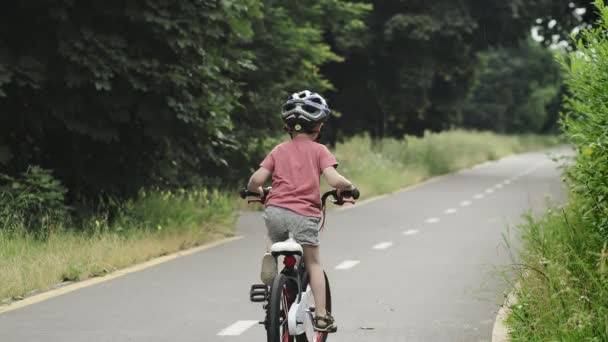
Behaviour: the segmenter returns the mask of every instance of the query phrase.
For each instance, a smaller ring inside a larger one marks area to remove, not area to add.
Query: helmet
[[[318,94],[305,90],[289,96],[282,108],[282,112],[281,116],[287,127],[291,131],[311,133],[318,123],[324,122],[329,118],[330,110],[324,98]]]

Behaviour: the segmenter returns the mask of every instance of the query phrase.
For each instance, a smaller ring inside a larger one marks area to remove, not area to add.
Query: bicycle
[[[273,244],[270,251],[275,258],[283,256],[283,269],[274,277],[271,287],[264,284],[255,284],[250,287],[250,302],[264,302],[263,308],[266,313],[264,321],[259,322],[265,326],[267,334],[267,342],[323,342],[327,341],[329,333],[315,331],[313,323],[314,309],[314,298],[308,282],[308,276],[303,263],[303,247],[297,243],[291,237],[287,240]],[[352,203],[361,196],[357,188],[350,191],[343,191],[339,196],[336,190],[328,191],[321,197],[323,216],[323,220],[319,228],[322,229],[325,222],[326,201],[331,196],[331,202],[337,205],[342,205],[346,203]],[[264,203],[271,188],[265,188],[263,194],[243,190],[240,196],[244,199],[248,197],[258,197],[259,199],[247,201],[250,203],[255,202]],[[326,287],[326,307],[328,311],[332,311],[330,284],[324,271]]]

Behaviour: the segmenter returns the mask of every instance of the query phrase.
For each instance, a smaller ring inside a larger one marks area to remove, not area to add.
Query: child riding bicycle
[[[283,106],[281,116],[287,131],[291,135],[291,140],[277,145],[262,162],[259,169],[250,177],[247,190],[261,194],[264,182],[272,175],[272,188],[265,201],[264,219],[268,230],[268,237],[274,243],[288,239],[290,232],[296,242],[303,246],[304,262],[310,278],[310,284],[315,301],[315,311],[314,326],[317,331],[327,332],[336,330],[336,323],[330,312],[326,311],[325,280],[322,266],[320,262],[319,241],[320,222],[322,217],[320,194],[320,176],[323,175],[328,184],[340,192],[354,189],[351,182],[337,172],[338,163],[333,155],[324,145],[317,143],[322,126],[329,117],[330,111],[326,101],[318,94],[305,90],[291,95]],[[261,277],[264,283],[269,286],[277,271],[276,259],[268,253],[263,257]]]

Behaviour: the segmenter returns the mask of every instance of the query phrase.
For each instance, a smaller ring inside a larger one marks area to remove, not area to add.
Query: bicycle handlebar
[[[321,198],[322,202],[322,207],[325,207],[327,198],[330,196],[334,199],[332,202],[337,205],[343,205],[344,203],[353,202],[344,199],[347,198],[351,198],[356,201],[360,197],[360,193],[358,189],[354,188],[355,189],[345,191],[341,191],[340,195],[338,195],[338,190],[334,189],[325,193]]]
[[[260,197],[261,199],[265,199],[268,194],[269,193],[271,188],[269,187],[263,189],[264,192],[263,195],[257,192],[250,191],[246,189],[241,190],[240,192],[240,196],[243,200],[244,199],[248,197]]]
[[[321,196],[322,207],[325,207],[327,199],[331,196],[333,198],[332,203],[339,205],[343,205],[344,203],[353,202],[346,199],[351,198],[356,201],[360,197],[360,193],[358,189],[354,188],[355,189],[345,191],[341,191],[340,195],[338,195],[338,191],[334,189],[323,194],[322,198]],[[272,188],[268,187],[263,189],[263,194],[262,194],[244,189],[240,192],[240,197],[244,199],[248,197],[259,197],[260,199],[254,201],[264,202],[271,189]]]

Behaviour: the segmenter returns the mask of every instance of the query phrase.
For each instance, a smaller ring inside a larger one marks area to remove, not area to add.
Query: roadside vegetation
[[[501,135],[489,132],[479,132],[460,130],[454,130],[438,133],[427,132],[424,137],[407,136],[404,140],[387,138],[374,142],[368,137],[356,137],[336,146],[335,153],[340,164],[340,170],[355,183],[365,197],[392,192],[431,177],[466,168],[485,161],[494,160],[515,153],[536,150],[558,144],[559,140],[556,136],[524,135]]]
[[[569,92],[565,102],[565,112],[561,122],[565,136],[576,150],[577,154],[566,169],[564,175],[570,190],[569,202],[565,206],[552,209],[539,219],[530,219],[528,224],[521,227],[524,240],[523,260],[527,276],[520,279],[521,286],[517,292],[518,301],[508,321],[513,341],[608,341],[608,122],[608,108],[606,104],[606,90],[608,82],[605,76],[608,69],[608,10],[603,1],[594,1],[601,18],[596,27],[582,31],[577,37],[577,50],[562,60]]]
[[[94,276],[100,276],[117,269],[234,234],[235,202],[233,194],[203,189],[198,190],[158,191],[141,191],[136,199],[113,205],[111,210],[99,208],[99,212],[79,217],[71,216],[67,211],[72,209],[63,206],[62,195],[65,190],[55,181],[50,184],[38,184],[41,178],[52,180],[45,170],[31,169],[19,179],[0,187],[0,224],[0,300],[10,297],[18,298],[33,290],[45,289],[63,281],[80,280]]]

